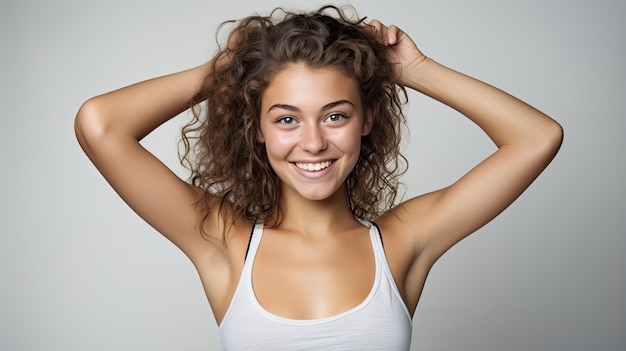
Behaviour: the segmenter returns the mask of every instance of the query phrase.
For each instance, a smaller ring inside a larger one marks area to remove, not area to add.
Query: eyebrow
[[[348,104],[352,106],[356,106],[353,103],[347,100],[343,99],[344,100],[340,100],[333,102],[329,103],[323,106],[321,110],[324,111],[331,109],[344,104]],[[276,108],[296,112],[300,112],[299,108],[295,106],[287,104],[273,104],[268,110],[268,112]]]

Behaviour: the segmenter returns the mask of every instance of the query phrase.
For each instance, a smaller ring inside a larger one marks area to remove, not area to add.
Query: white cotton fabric
[[[265,310],[256,299],[252,287],[252,268],[263,233],[263,225],[257,224],[253,230],[249,250],[239,283],[226,314],[218,328],[223,351],[286,350],[401,350],[405,351],[410,349],[412,325],[411,318],[395,284],[385,256],[381,240],[376,226],[366,222],[362,223],[370,228],[370,234],[375,256],[376,269],[373,287],[366,299],[357,306],[345,312],[327,318],[307,320],[297,320],[280,317]]]

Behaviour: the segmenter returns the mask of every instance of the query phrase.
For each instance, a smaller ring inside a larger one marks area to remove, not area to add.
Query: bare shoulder
[[[414,252],[414,254],[424,245],[423,241],[433,229],[434,225],[434,210],[438,201],[443,195],[445,188],[415,197],[401,203],[384,214],[376,221],[384,235],[386,242],[391,242]]]
[[[434,229],[435,225],[434,210],[437,201],[442,197],[443,189],[412,198],[402,203],[388,211],[376,221],[381,229],[385,245],[386,250],[394,250],[394,256],[401,256],[404,266],[411,265],[415,259],[419,256],[426,245],[426,241]]]

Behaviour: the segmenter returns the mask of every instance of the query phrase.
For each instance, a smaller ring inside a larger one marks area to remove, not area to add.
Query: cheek
[[[361,144],[361,137],[360,128],[355,127],[344,130],[336,135],[335,139],[337,144],[340,145],[341,149],[347,152],[356,153],[360,152]]]
[[[265,148],[269,159],[281,159],[286,157],[289,153],[293,146],[293,142],[291,139],[280,133],[270,133],[265,134]]]

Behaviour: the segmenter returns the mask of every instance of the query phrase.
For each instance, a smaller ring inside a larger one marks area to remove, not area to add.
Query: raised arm
[[[397,70],[398,81],[402,84],[429,96],[457,110],[479,126],[497,146],[498,150],[471,170],[455,183],[443,189],[407,201],[393,211],[394,216],[386,216],[386,220],[396,217],[396,229],[411,234],[416,252],[430,265],[453,245],[488,222],[504,210],[524,191],[551,161],[560,147],[563,133],[559,124],[539,111],[514,97],[489,85],[443,66],[423,55],[408,36],[396,27],[386,27],[375,21],[376,27],[382,41],[386,43],[394,60],[398,61]]]
[[[197,234],[197,217],[194,205],[201,195],[199,191],[179,178],[155,157],[141,146],[139,141],[158,126],[187,109],[192,96],[198,91],[206,71],[205,65],[186,71],[142,82],[90,99],[82,105],[75,120],[75,130],[79,143],[89,158],[121,197],[146,221],[178,246],[188,255],[194,255],[199,248],[200,238]]]

